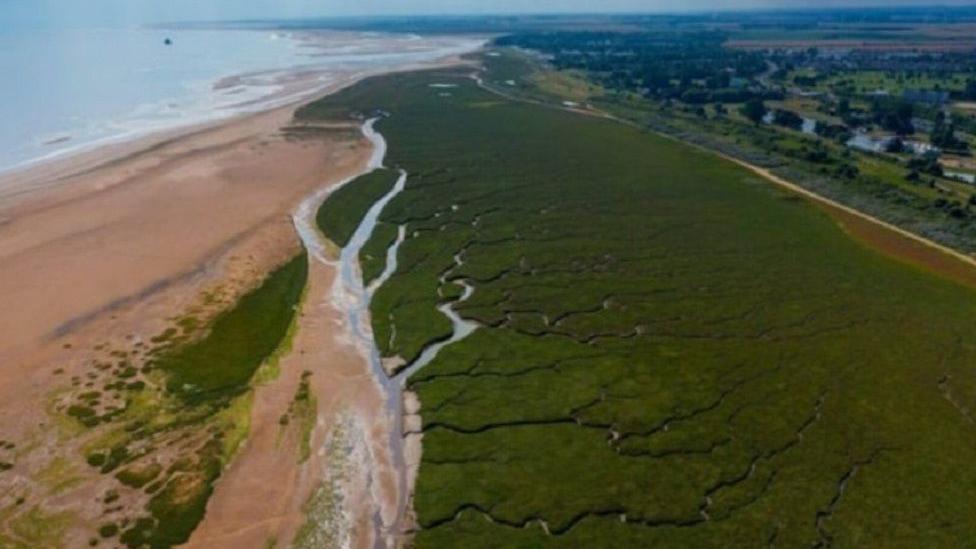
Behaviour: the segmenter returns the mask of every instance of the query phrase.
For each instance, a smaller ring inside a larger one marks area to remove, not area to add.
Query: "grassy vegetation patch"
[[[162,471],[162,466],[154,462],[127,467],[116,474],[116,478],[123,484],[132,488],[141,488],[153,480],[157,478]]]
[[[380,276],[386,267],[387,252],[389,248],[396,240],[398,233],[398,226],[381,222],[376,225],[370,238],[360,251],[359,258],[364,285],[367,285]]]
[[[391,190],[398,176],[395,171],[387,169],[379,169],[359,177],[330,194],[316,214],[316,223],[324,235],[340,247],[345,247],[368,210],[374,203]]]
[[[46,467],[37,473],[35,479],[47,487],[52,494],[58,494],[76,485],[81,482],[83,478],[74,461],[62,456],[54,458]]]
[[[280,362],[281,358],[288,355],[292,350],[293,341],[299,325],[300,315],[295,313],[282,340],[271,356],[264,361],[255,373],[251,383],[254,385],[262,385],[277,379],[280,374]],[[298,301],[294,307],[296,312],[301,309],[307,295],[307,284],[303,289]]]
[[[168,388],[191,402],[240,393],[248,384],[257,368],[274,352],[286,334],[307,279],[307,255],[303,252],[265,278],[260,287],[243,296],[235,306],[217,317],[205,337],[159,356],[156,366],[169,375]]]
[[[63,547],[62,539],[66,530],[72,524],[74,517],[70,512],[50,512],[35,506],[9,520],[8,525],[10,537],[6,538],[0,534],[1,546],[13,549],[23,549],[41,547]]]
[[[852,241],[828,215],[710,154],[616,123],[502,99],[479,88],[461,72],[444,71],[373,78],[315,104],[306,113],[391,112],[378,126],[391,145],[389,162],[411,173],[406,189],[383,213],[384,223],[408,225],[397,274],[378,292],[371,307],[374,331],[384,355],[410,356],[451,330],[436,308],[444,272],[476,287],[472,297],[456,308],[482,326],[473,336],[447,348],[408,382],[423,404],[424,449],[415,503],[421,529],[414,540],[417,547],[752,547],[773,542],[778,546],[961,546],[976,533],[976,521],[967,503],[976,478],[973,432],[976,292],[906,266]],[[429,88],[435,82],[457,83],[446,97]]]
[[[310,387],[310,379],[313,374],[309,371],[303,371],[299,385],[286,413],[280,417],[279,423],[283,429],[294,424],[298,430],[299,444],[299,464],[307,461],[311,454],[311,439],[317,418],[317,400]]]

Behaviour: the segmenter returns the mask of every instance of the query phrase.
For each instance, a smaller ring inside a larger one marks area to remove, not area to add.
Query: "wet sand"
[[[382,389],[372,376],[364,358],[346,333],[344,312],[337,308],[330,295],[337,271],[333,266],[310,260],[309,286],[291,352],[280,363],[281,373],[277,380],[256,390],[250,437],[220,481],[208,506],[207,515],[190,540],[188,547],[263,547],[271,540],[277,540],[279,546],[287,546],[306,520],[304,505],[316,490],[334,481],[343,494],[330,511],[343,515],[328,527],[328,542],[319,546],[368,548],[374,546],[372,516],[377,497],[396,493],[396,473],[386,452],[390,418],[386,413]],[[311,435],[311,452],[307,461],[300,463],[301,433],[293,421],[283,428],[277,419],[288,410],[305,370],[313,374],[309,377],[312,391],[317,397],[316,426]],[[328,446],[328,439],[337,435],[337,429],[342,429],[343,444]],[[392,497],[385,505],[396,505]]]
[[[106,167],[66,179],[63,192],[42,191],[16,205],[0,208],[5,222],[0,227],[0,300],[8,309],[0,315],[0,361],[14,361],[40,343],[62,336],[113,308],[189,278],[255,231],[274,230],[275,225],[287,228],[289,208],[324,180],[337,179],[357,169],[367,154],[364,144],[347,132],[296,142],[285,138],[278,130],[289,122],[292,109],[280,109],[129,156]]]

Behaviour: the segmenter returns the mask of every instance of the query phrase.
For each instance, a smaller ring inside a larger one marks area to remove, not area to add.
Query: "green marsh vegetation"
[[[396,241],[398,234],[398,228],[394,225],[382,222],[378,222],[370,239],[360,251],[359,259],[365,286],[381,275],[386,266],[387,250]]]
[[[385,110],[392,115],[377,125],[391,146],[386,164],[409,172],[406,189],[383,211],[382,222],[408,225],[397,272],[378,292],[371,307],[374,330],[383,355],[409,358],[451,330],[434,306],[454,296],[438,280],[460,254],[464,263],[450,273],[476,287],[472,297],[456,308],[482,328],[445,350],[407,382],[422,400],[424,449],[414,504],[421,528],[414,539],[418,547],[621,547],[884,546],[959,547],[976,535],[971,499],[976,482],[973,408],[976,404],[974,291],[890,259],[851,240],[823,211],[708,153],[613,122],[504,99],[480,89],[461,71],[439,71],[372,78],[303,110],[302,117],[325,118]],[[437,81],[458,84],[447,95],[429,85]]]
[[[398,176],[394,170],[378,169],[359,177],[333,192],[318,211],[316,215],[316,222],[322,233],[340,247],[344,247],[352,236],[368,209],[392,188]]]
[[[232,395],[245,389],[258,367],[273,354],[282,341],[289,328],[307,279],[307,256],[304,252],[270,274],[259,288],[243,296],[236,305],[218,316],[203,338],[161,353],[154,366],[167,373],[169,390],[192,402],[216,398],[226,394]]]

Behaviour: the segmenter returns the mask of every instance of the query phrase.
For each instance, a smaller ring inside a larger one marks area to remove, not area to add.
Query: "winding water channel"
[[[348,243],[341,251],[337,263],[326,256],[327,244],[317,228],[315,220],[317,210],[330,193],[360,176],[352,177],[307,198],[295,212],[294,223],[300,237],[311,256],[326,264],[337,266],[338,272],[332,290],[333,300],[346,315],[346,326],[353,340],[366,357],[372,374],[385,393],[385,401],[392,425],[389,437],[390,455],[397,473],[398,490],[397,513],[393,523],[385,525],[377,508],[374,517],[376,548],[389,548],[406,529],[409,503],[408,484],[409,471],[405,460],[404,443],[404,408],[403,393],[408,377],[431,362],[443,348],[468,336],[479,327],[476,323],[462,319],[453,306],[471,297],[475,288],[461,278],[449,281],[464,288],[463,293],[458,299],[440,304],[437,309],[450,320],[453,326],[453,333],[449,339],[427,345],[416,359],[394,376],[389,375],[385,369],[371,326],[369,306],[373,295],[397,271],[397,252],[407,237],[406,225],[399,226],[397,238],[387,251],[384,272],[368,286],[364,287],[359,257],[361,250],[371,237],[383,210],[405,187],[409,175],[400,169],[400,175],[393,188],[370,207]],[[372,118],[362,126],[362,133],[371,142],[373,149],[370,159],[362,175],[383,167],[387,146],[385,138],[373,129],[378,118]],[[463,264],[462,252],[454,256],[455,265],[441,276],[440,283],[446,284],[452,272]]]

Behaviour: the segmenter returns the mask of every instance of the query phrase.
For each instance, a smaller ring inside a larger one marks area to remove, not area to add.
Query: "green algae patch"
[[[169,375],[167,388],[190,402],[199,402],[209,399],[238,394],[247,388],[255,372],[276,350],[288,331],[307,280],[307,254],[303,252],[268,276],[259,287],[245,295],[230,309],[217,316],[207,334],[202,338],[162,354],[155,365]]]
[[[345,247],[370,207],[392,189],[393,185],[399,176],[395,171],[387,169],[378,169],[359,177],[331,193],[319,209],[316,215],[317,226],[326,237],[340,247]]]
[[[119,540],[129,546],[167,547],[184,543],[202,519],[215,482],[247,437],[253,393],[248,391],[260,366],[279,356],[297,325],[297,312],[307,281],[307,257],[304,252],[270,274],[259,287],[242,297],[232,308],[216,317],[203,338],[169,351],[158,358],[157,368],[167,376],[166,386],[172,396],[164,397],[165,421],[149,418],[134,433],[151,426],[153,432],[162,433],[178,427],[186,427],[206,434],[205,442],[194,452],[182,455],[165,468],[155,463],[127,467],[117,474],[121,483],[134,488],[144,488],[152,496],[146,508],[148,515],[139,518],[121,533]],[[143,400],[143,410],[160,410],[151,400]]]
[[[298,420],[299,434],[299,464],[307,461],[311,454],[311,438],[317,418],[317,401],[310,389],[310,382],[311,372],[304,371],[301,380],[292,404],[292,412]]]
[[[141,488],[158,477],[162,470],[162,466],[154,462],[130,466],[118,472],[115,477],[126,486],[134,488]]]
[[[251,419],[251,409],[254,397],[253,392],[249,392],[235,399],[227,406],[217,413],[213,423],[220,428],[221,453],[220,458],[223,465],[229,464],[249,434]]]
[[[0,546],[13,549],[45,547],[63,547],[62,539],[67,529],[75,520],[74,514],[67,512],[49,512],[36,505],[25,512],[11,518],[8,523],[10,537],[6,539],[0,535]]]
[[[304,463],[311,456],[311,440],[317,417],[317,399],[311,391],[310,380],[312,373],[306,370],[302,374],[299,384],[286,412],[280,416],[279,422],[280,429],[277,442],[279,444],[284,436],[289,432],[288,427],[292,426],[297,429],[298,443],[298,463]]]
[[[53,494],[58,494],[82,482],[83,478],[82,474],[78,470],[74,461],[62,456],[53,458],[44,469],[37,473],[35,479],[45,486]]]

